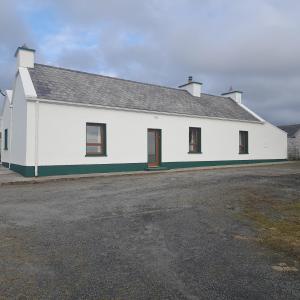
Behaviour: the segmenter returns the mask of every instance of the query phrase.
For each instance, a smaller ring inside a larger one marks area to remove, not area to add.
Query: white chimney
[[[28,48],[25,44],[22,46],[17,48],[16,53],[15,51],[15,56],[17,59],[17,71],[19,67],[30,68],[34,68],[35,56],[35,51],[36,50]]]
[[[240,104],[241,104],[242,100],[242,94],[243,92],[235,90],[230,90],[229,92],[225,93],[222,94],[222,96],[228,97],[232,99],[236,102]]]
[[[183,85],[182,85],[178,87],[187,91],[192,95],[196,97],[200,97],[201,96],[202,84],[203,83],[195,82],[194,83],[192,76],[189,76],[188,81],[189,82]]]

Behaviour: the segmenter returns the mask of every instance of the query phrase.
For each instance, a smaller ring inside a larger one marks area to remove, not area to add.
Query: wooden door
[[[161,130],[157,129],[148,129],[148,166],[151,167],[158,167],[160,164],[161,158],[160,160],[161,146]]]

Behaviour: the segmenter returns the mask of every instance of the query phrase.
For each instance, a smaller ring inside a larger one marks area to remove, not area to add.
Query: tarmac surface
[[[299,264],[284,254],[263,247],[255,241],[256,230],[248,221],[239,217],[249,192],[254,191],[262,196],[267,193],[280,196],[283,201],[300,200],[300,162],[276,165],[162,173],[150,175],[116,176],[67,180],[20,185],[5,185],[0,187],[0,299],[177,299],[300,299],[300,272],[278,272],[272,267],[282,263],[293,264],[299,269]]]

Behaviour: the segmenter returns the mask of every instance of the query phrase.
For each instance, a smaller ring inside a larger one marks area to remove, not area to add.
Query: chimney
[[[225,93],[222,94],[222,96],[231,98],[231,99],[240,104],[241,104],[242,100],[242,93],[244,92],[240,91],[231,89],[233,88],[231,87],[229,91]]]
[[[34,68],[35,56],[35,50],[27,47],[25,43],[23,46],[17,48],[16,53],[15,51],[15,56],[17,59],[17,71],[19,67],[30,68]]]
[[[192,95],[196,97],[200,97],[201,95],[202,83],[197,82],[193,81],[193,77],[191,76],[189,76],[188,79],[188,83],[187,83],[178,87],[187,91]]]

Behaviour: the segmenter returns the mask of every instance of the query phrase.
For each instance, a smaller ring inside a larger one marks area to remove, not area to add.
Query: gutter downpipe
[[[10,111],[10,121],[9,138],[9,169],[10,169],[12,162],[12,141],[13,133],[12,135],[13,131],[13,104],[11,104],[9,105]]]
[[[38,175],[38,169],[39,157],[38,153],[39,147],[38,148],[39,142],[39,138],[38,140],[39,134],[39,100],[37,100],[35,104],[35,170],[35,177],[39,176]]]

